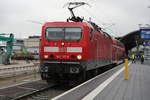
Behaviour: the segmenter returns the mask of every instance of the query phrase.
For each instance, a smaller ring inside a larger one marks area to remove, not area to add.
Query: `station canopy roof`
[[[139,45],[143,44],[143,40],[141,40],[140,34],[140,30],[136,30],[136,31],[131,32],[124,36],[117,38],[118,39],[125,45],[126,53],[129,49],[130,50],[138,45]]]

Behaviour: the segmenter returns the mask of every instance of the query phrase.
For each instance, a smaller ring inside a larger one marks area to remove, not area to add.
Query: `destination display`
[[[141,39],[150,39],[150,29],[141,29]]]

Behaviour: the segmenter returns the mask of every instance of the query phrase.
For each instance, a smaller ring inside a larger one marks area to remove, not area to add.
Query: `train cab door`
[[[113,45],[112,47],[113,41],[111,37],[109,43],[109,45],[110,43],[109,48],[110,46],[109,55],[110,60],[111,58],[110,63],[112,63],[113,59],[112,61],[113,57],[113,53],[112,55],[113,51]]]
[[[94,54],[96,60],[98,58],[98,40],[95,36],[94,42],[95,52],[95,56]],[[98,60],[95,61],[95,65],[99,64],[98,63]]]
[[[112,46],[112,60],[114,63],[115,59],[115,48],[113,44]]]
[[[113,48],[113,52],[112,50],[113,58],[113,62],[116,63],[117,61],[117,49],[114,45]]]

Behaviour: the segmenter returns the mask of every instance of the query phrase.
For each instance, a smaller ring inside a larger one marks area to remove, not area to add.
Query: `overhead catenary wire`
[[[38,21],[30,20],[26,20],[29,22],[42,25],[42,23]]]
[[[101,26],[102,30],[105,31],[109,30],[113,32],[111,32],[112,33],[107,33],[114,37],[118,37],[118,35],[114,33],[113,30],[110,29],[109,27],[113,26],[115,24],[107,24],[110,26],[104,27],[105,24],[106,26],[106,23],[100,20],[96,17],[88,10],[83,7],[84,10],[97,21],[100,23],[102,23],[103,26]]]

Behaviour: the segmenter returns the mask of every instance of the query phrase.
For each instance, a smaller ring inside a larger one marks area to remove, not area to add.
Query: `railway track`
[[[54,86],[52,87],[51,87],[45,90],[42,90],[38,92],[34,93],[30,95],[28,95],[25,97],[17,99],[13,99],[16,100],[49,100],[54,97],[70,89],[70,86],[69,88],[67,87],[58,86]]]
[[[41,91],[43,91],[50,88],[50,87],[54,86],[54,84],[48,85],[47,84],[45,81],[37,80],[39,81],[35,81],[22,84],[13,86],[12,87],[2,88],[0,90],[0,100],[20,100],[26,97],[37,93]]]
[[[49,88],[50,90],[50,88],[54,86],[52,85],[41,89],[30,92],[28,92],[20,96],[14,98],[11,100],[48,100],[48,95],[46,95]]]
[[[22,63],[24,64],[20,64],[16,65],[18,64],[13,64],[6,66],[0,65],[0,78],[5,78],[12,77],[20,75],[27,73],[35,73],[39,72],[39,63],[28,63],[30,64],[26,63]]]
[[[54,84],[52,84],[48,85],[47,82],[40,80],[36,81],[35,81],[27,83],[22,84],[9,87],[5,88],[1,88],[0,91],[0,100],[48,100],[66,91],[72,87],[64,87],[60,85],[61,86],[58,86]]]

